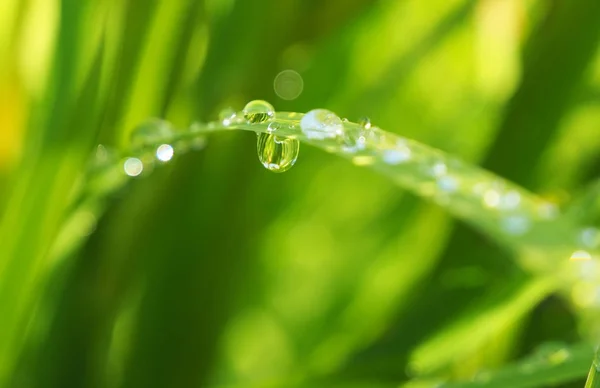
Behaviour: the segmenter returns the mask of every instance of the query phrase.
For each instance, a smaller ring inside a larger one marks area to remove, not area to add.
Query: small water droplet
[[[268,133],[273,133],[277,131],[277,130],[281,128],[281,126],[279,123],[273,122],[268,125],[267,130]]]
[[[457,191],[458,187],[458,183],[457,179],[451,176],[447,175],[440,177],[437,181],[438,187],[443,191],[447,193],[451,193]]]
[[[100,144],[97,147],[95,156],[97,161],[97,162],[102,163],[106,162],[108,159],[108,151],[104,145]]]
[[[584,245],[585,247],[595,249],[600,245],[600,232],[597,228],[590,227],[583,229],[580,233],[579,237],[580,243]]]
[[[173,136],[174,131],[170,123],[164,120],[156,119],[150,119],[137,126],[132,132],[130,138],[131,148],[138,149],[154,145],[169,139]]]
[[[486,207],[495,208],[500,204],[501,196],[500,192],[498,190],[494,189],[487,189],[483,195],[483,201]]]
[[[333,112],[323,109],[317,109],[310,111],[303,116],[300,122],[301,129],[306,136],[310,139],[319,139],[334,138],[343,133],[343,124],[341,119]]]
[[[124,170],[127,175],[133,177],[139,176],[142,172],[144,167],[143,163],[140,159],[131,157],[131,158],[126,159],[123,166],[124,166]]]
[[[219,115],[219,119],[223,125],[223,126],[227,127],[233,123],[237,115],[235,111],[230,107],[229,107],[220,111]]]
[[[503,195],[499,200],[499,207],[505,210],[510,210],[514,209],[518,207],[521,201],[521,196],[516,190],[510,190]]]
[[[448,170],[447,165],[443,162],[439,161],[434,164],[431,169],[431,174],[436,177],[440,177],[446,174]]]
[[[272,134],[264,133],[259,133],[257,141],[257,151],[259,159],[263,166],[269,170],[274,172],[281,173],[289,170],[296,162],[299,152],[300,142],[296,139],[283,137]]]
[[[382,156],[383,161],[388,164],[393,165],[397,165],[403,163],[411,159],[411,151],[409,147],[402,141],[398,141],[395,146],[395,148],[384,150]]]
[[[367,117],[361,117],[358,122],[359,125],[365,129],[369,130],[372,126],[371,120]]]
[[[99,144],[93,153],[92,159],[90,160],[91,166],[96,167],[101,167],[113,162],[117,156],[115,151],[101,144]]]
[[[243,111],[244,117],[248,123],[253,124],[262,123],[272,119],[274,117],[275,113],[274,107],[269,103],[263,100],[254,100],[245,105]]]
[[[501,226],[503,230],[507,233],[512,235],[519,236],[525,234],[529,230],[531,225],[530,221],[527,217],[518,215],[513,215],[503,218],[501,221]]]
[[[157,148],[156,152],[156,156],[159,161],[163,162],[167,162],[171,160],[174,154],[174,150],[172,146],[169,144],[162,144]]]

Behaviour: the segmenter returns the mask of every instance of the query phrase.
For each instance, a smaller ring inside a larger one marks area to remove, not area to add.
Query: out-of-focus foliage
[[[573,305],[555,294],[557,273],[525,273],[509,253],[447,215],[440,208],[401,191],[384,177],[305,146],[295,167],[285,174],[272,174],[257,163],[254,135],[227,133],[211,135],[203,151],[177,154],[174,160],[107,196],[85,195],[90,186],[97,194],[130,179],[121,173],[115,181],[84,182],[92,155],[126,149],[134,127],[151,117],[161,117],[182,128],[197,120],[215,120],[224,107],[240,109],[249,99],[268,99],[280,111],[304,112],[321,106],[353,120],[366,115],[378,126],[434,146],[501,175],[546,198],[589,227],[585,243],[590,246],[598,220],[597,181],[600,144],[600,3],[594,1],[442,0],[417,1],[317,0],[3,0],[0,4],[0,387],[9,387],[393,387],[429,387],[448,380],[459,386],[547,386],[582,386],[591,360],[589,345],[562,346],[580,342],[577,308],[599,304],[597,289],[585,283],[573,289]],[[288,101],[275,79],[282,70],[295,70],[303,80],[302,94]],[[549,353],[533,350],[559,342]]]

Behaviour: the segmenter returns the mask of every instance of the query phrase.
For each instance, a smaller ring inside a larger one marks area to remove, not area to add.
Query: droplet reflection
[[[300,142],[296,139],[277,136],[273,134],[263,133],[259,133],[257,141],[257,152],[259,160],[263,165],[267,169],[274,172],[281,173],[289,170],[296,162],[299,152]]]
[[[252,124],[256,124],[265,122],[272,119],[274,117],[275,113],[274,107],[269,103],[263,100],[255,100],[250,102],[245,106],[243,111],[244,117],[248,123]]]

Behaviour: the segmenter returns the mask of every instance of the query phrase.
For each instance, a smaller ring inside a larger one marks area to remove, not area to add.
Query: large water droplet
[[[263,100],[255,100],[250,102],[244,107],[243,111],[244,117],[248,123],[254,124],[258,123],[262,123],[272,119],[274,117],[275,111],[273,106],[267,102]]]
[[[299,152],[300,142],[296,139],[283,137],[272,134],[264,133],[259,133],[257,141],[257,151],[259,160],[267,170],[279,173],[289,170],[296,162]]]
[[[343,124],[341,119],[333,112],[323,109],[316,109],[311,111],[310,111],[303,116],[300,122],[301,129],[306,136],[310,139],[320,139],[333,138],[339,135],[343,134]]]
[[[173,135],[174,131],[170,123],[166,121],[158,119],[150,119],[136,127],[132,132],[130,138],[131,148],[137,149],[152,146],[158,143],[169,141]]]

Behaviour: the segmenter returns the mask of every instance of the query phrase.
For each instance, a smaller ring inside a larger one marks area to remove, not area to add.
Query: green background
[[[382,176],[304,145],[296,166],[285,174],[273,174],[257,163],[255,135],[247,133],[211,134],[203,151],[177,154],[173,161],[103,197],[97,194],[111,183],[100,182],[95,192],[76,201],[89,158],[100,143],[113,150],[125,150],[133,127],[151,117],[162,117],[180,128],[217,118],[223,108],[241,109],[251,99],[266,99],[279,111],[303,112],[324,107],[354,122],[365,115],[383,129],[429,144],[501,175],[564,208],[594,185],[600,160],[600,2],[593,0],[451,0],[221,0],[3,0],[0,6],[0,381],[2,387],[396,387],[413,380],[411,387],[428,387],[445,380],[463,381],[531,353],[542,344],[579,342],[576,313],[539,278],[520,270],[509,253],[431,204],[401,190]],[[302,94],[291,102],[277,97],[273,85],[277,73],[288,68],[299,72],[305,85]],[[572,366],[565,386],[582,387],[589,361]],[[586,222],[593,225],[598,215],[593,206],[584,209]]]

